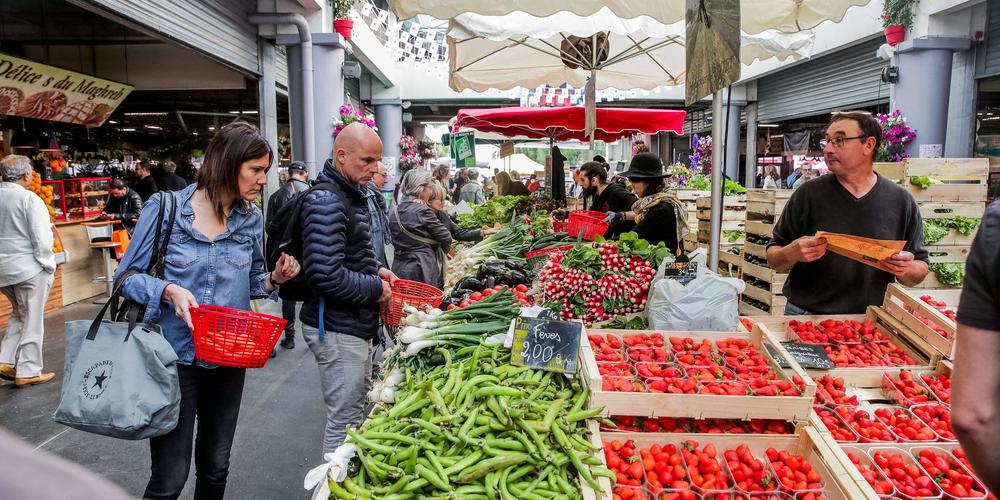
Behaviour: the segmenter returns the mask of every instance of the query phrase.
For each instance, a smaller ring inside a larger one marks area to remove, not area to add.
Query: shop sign
[[[0,53],[0,114],[10,115],[43,120],[58,121],[93,127],[99,127],[135,87],[130,85],[114,82]]]
[[[579,350],[583,324],[576,322],[568,322],[535,318],[519,317],[515,319],[513,341],[511,349],[511,365],[527,366],[537,369],[571,374],[577,371],[579,363]]]
[[[470,168],[476,166],[475,149],[475,136],[473,131],[465,131],[456,133],[451,136],[451,140],[452,156],[455,160],[456,168]]]
[[[513,155],[515,150],[515,145],[513,141],[506,141],[501,144],[499,156],[501,158],[505,158]]]

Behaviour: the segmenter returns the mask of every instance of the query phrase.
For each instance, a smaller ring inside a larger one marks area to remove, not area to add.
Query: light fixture
[[[122,128],[121,131],[126,132],[133,132],[137,129],[130,127],[126,128]]]
[[[144,127],[148,129],[161,130],[162,128],[163,127],[152,125],[145,125]]]
[[[229,111],[229,114],[237,114],[235,115],[244,114],[256,114],[259,112],[256,110],[251,110],[241,111],[235,110],[237,111]]]
[[[123,116],[146,117],[162,116],[166,116],[169,114],[166,112],[125,112]]]
[[[210,131],[214,131],[215,129],[215,127],[213,126],[209,126],[208,129]]]
[[[758,124],[757,127],[760,128],[777,128],[780,126],[777,124]]]
[[[116,124],[119,122],[115,120],[108,120],[108,123],[111,124]]]

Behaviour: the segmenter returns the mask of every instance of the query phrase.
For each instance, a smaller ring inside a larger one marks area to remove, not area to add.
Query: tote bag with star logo
[[[176,367],[177,355],[156,324],[137,323],[142,311],[137,307],[126,307],[119,312],[121,285],[129,269],[118,281],[112,295],[93,321],[87,320],[66,322],[65,372],[59,405],[53,417],[55,421],[80,430],[123,439],[145,439],[165,434],[176,428],[180,406],[180,390]],[[154,274],[153,265],[161,261],[169,240],[176,208],[176,199],[171,207],[166,234],[161,241],[160,230],[154,231],[153,255],[149,272]],[[165,203],[161,203],[156,228],[162,228]],[[114,321],[103,319],[110,307]]]

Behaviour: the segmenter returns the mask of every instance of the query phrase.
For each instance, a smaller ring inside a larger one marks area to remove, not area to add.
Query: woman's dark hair
[[[270,145],[255,126],[243,121],[237,121],[224,126],[214,136],[206,149],[203,164],[198,174],[199,189],[204,189],[207,197],[211,202],[221,220],[225,219],[225,208],[222,200],[230,196],[234,197],[234,203],[242,202],[248,205],[250,203],[240,199],[239,184],[240,169],[243,163],[267,155],[269,167],[274,158]]]
[[[580,169],[583,176],[587,178],[598,177],[602,183],[606,183],[608,178],[608,172],[604,164],[596,161],[591,161],[583,164]]]
[[[643,179],[647,184],[647,189],[643,196],[648,196],[662,192],[666,185],[665,178],[655,178]]]

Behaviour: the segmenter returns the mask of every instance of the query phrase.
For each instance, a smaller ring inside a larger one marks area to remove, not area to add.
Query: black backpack
[[[283,283],[278,290],[278,295],[282,300],[305,302],[312,298],[313,292],[306,281],[303,248],[303,230],[300,216],[303,204],[308,194],[315,190],[325,190],[334,193],[344,204],[348,212],[347,223],[347,231],[351,231],[353,211],[339,185],[331,182],[323,182],[312,186],[307,190],[297,193],[282,206],[267,222],[265,233],[265,258],[268,270],[273,270],[282,253],[294,257],[302,267],[301,272],[294,278]]]

